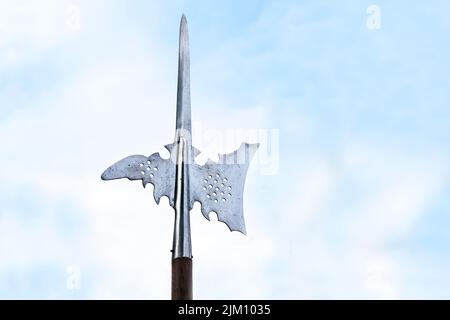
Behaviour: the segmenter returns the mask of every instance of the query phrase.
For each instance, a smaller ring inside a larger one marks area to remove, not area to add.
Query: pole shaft
[[[193,300],[192,277],[192,259],[185,257],[178,258],[172,259],[172,300]]]

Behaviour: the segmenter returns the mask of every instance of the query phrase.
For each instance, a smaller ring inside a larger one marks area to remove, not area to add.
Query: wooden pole
[[[185,257],[178,258],[172,259],[172,300],[193,300],[192,279],[192,259]]]

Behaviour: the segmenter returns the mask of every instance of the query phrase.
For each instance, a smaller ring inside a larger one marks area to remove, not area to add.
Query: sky
[[[191,55],[191,89],[194,145],[202,151],[197,162],[237,149],[242,141],[261,144],[248,174],[243,197],[247,236],[230,230],[212,214],[209,222],[201,215],[198,203],[191,212],[194,265],[194,299],[450,299],[450,129],[450,117],[448,81],[450,48],[447,39],[450,32],[449,2],[432,0],[426,2],[390,1],[172,1],[0,0],[0,299],[170,299],[170,258],[174,214],[166,199],[154,204],[151,184],[144,189],[139,182],[124,180],[103,182],[99,175],[112,163],[132,154],[164,153],[163,146],[174,141],[179,20],[183,12],[188,18]]]

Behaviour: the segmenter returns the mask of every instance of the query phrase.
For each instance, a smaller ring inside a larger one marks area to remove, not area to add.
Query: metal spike
[[[177,92],[176,130],[175,143],[178,139],[179,135],[183,135],[187,140],[189,146],[191,145],[190,141],[191,129],[191,110],[190,87],[190,68],[189,41],[187,19],[183,13],[180,24],[179,41],[178,77]]]

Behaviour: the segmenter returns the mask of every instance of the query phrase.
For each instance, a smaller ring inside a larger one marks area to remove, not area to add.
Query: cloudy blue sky
[[[263,143],[247,179],[244,206],[248,236],[232,233],[212,215],[211,223],[203,218],[197,205],[191,213],[193,234],[195,298],[271,298],[275,299],[336,298],[450,298],[450,116],[448,78],[450,63],[448,2],[433,0],[413,4],[409,1],[174,1],[0,0],[0,298],[120,298],[163,299],[170,298],[170,253],[174,213],[165,198],[159,206],[153,202],[150,185],[144,190],[138,182],[121,181],[101,182],[100,173],[113,162],[131,154],[151,154],[172,141],[174,133],[179,18],[183,12],[188,18],[191,46],[192,105],[194,144],[204,152],[198,161],[236,149],[242,140]]]

